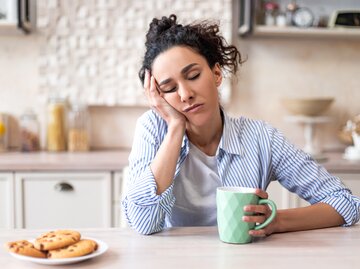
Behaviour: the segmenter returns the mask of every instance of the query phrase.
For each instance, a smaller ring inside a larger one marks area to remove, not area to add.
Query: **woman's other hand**
[[[260,224],[266,221],[266,219],[270,216],[272,211],[268,205],[247,205],[243,208],[245,212],[250,212],[254,214],[253,216],[243,216],[243,221],[248,222],[256,223]],[[249,233],[251,236],[258,237],[263,237],[272,234],[275,230],[276,223],[277,219],[277,217],[275,217],[273,221],[268,225],[262,229],[258,230],[250,230]],[[260,189],[256,189],[255,194],[261,198],[259,199],[268,199],[268,193]]]
[[[144,87],[145,92],[151,108],[153,109],[167,122],[168,126],[175,125],[182,125],[185,129],[186,120],[185,116],[179,112],[168,103],[163,97],[163,93],[158,89],[155,78],[150,73],[147,69],[145,72]]]

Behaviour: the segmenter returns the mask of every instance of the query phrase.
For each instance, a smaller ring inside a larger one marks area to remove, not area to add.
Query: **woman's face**
[[[221,83],[222,79],[222,74],[219,66],[217,63],[211,70],[205,58],[189,47],[181,46],[175,46],[158,55],[155,59],[152,66],[152,74],[155,78],[161,95],[171,106],[184,115],[191,124],[198,125],[202,125],[214,118],[215,113],[219,113],[219,102],[218,87]]]

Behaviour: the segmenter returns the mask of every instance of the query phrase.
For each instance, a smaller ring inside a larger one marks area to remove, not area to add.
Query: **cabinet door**
[[[116,227],[128,227],[127,222],[123,212],[121,202],[127,189],[126,185],[128,169],[129,168],[125,167],[122,172],[118,172],[114,173],[113,178],[113,198],[114,196],[113,205],[113,226]]]
[[[360,174],[354,174],[348,173],[350,174],[341,173],[343,174],[333,174],[336,176],[341,179],[344,184],[351,190],[353,194],[359,197],[360,197]]]
[[[275,181],[271,182],[267,190],[267,191],[269,195],[269,199],[273,200],[276,204],[278,208],[279,209],[294,208],[308,206],[309,204],[308,202],[302,199],[296,194],[292,193],[282,186],[279,182]]]
[[[111,172],[105,173],[17,173],[15,178],[16,198],[16,228],[86,228],[111,227]]]
[[[0,228],[14,228],[14,193],[13,178],[13,174],[11,173],[0,173]]]

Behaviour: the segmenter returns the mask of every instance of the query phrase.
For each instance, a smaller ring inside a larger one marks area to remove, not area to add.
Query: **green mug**
[[[247,233],[251,230],[258,230],[263,228],[272,222],[276,215],[276,205],[272,200],[259,198],[255,193],[255,188],[233,187],[218,187],[216,196],[217,210],[217,219],[219,236],[221,241],[228,243],[240,244],[249,243],[252,241],[252,236]],[[267,204],[272,208],[272,212],[269,218],[264,223],[257,225],[254,223],[244,222],[242,219],[243,216],[251,215],[254,213],[248,212],[244,212],[243,207],[251,204]]]

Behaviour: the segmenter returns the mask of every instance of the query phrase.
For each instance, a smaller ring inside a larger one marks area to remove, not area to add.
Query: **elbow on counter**
[[[330,196],[323,200],[321,201],[328,204],[334,208],[342,217],[343,218],[345,223],[342,226],[346,227],[351,226],[359,222],[360,216],[360,198],[356,196],[352,195],[352,193],[348,190],[343,190],[334,194],[337,194],[335,195]]]
[[[122,202],[123,211],[129,226],[137,232],[142,235],[150,235],[162,231],[164,226],[165,220],[164,216],[159,218],[160,217],[154,217],[155,215],[151,207],[142,207],[136,206],[131,204],[126,197]]]
[[[137,226],[129,226],[131,227],[137,232],[142,235],[151,235],[159,232],[163,230],[161,229],[156,230],[148,229],[141,229],[141,227]]]

